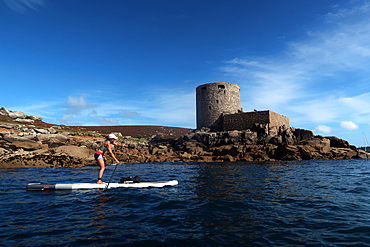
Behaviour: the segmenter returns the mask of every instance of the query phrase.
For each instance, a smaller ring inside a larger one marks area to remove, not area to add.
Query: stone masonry
[[[198,86],[196,90],[197,122],[197,130],[206,127],[214,131],[244,130],[254,128],[257,124],[259,128],[266,128],[266,133],[275,134],[283,130],[290,128],[289,118],[268,110],[264,111],[244,112],[242,110],[240,100],[240,87],[235,83],[217,82],[215,83],[210,83]]]
[[[279,131],[288,129],[290,126],[289,118],[281,115],[277,113],[268,110],[266,111],[242,112],[241,113],[222,115],[221,118],[221,127],[223,131],[236,130],[240,130],[253,129],[256,124],[266,126],[268,134],[274,134],[276,135]]]
[[[215,124],[218,120],[221,114],[233,114],[241,111],[240,100],[240,88],[237,84],[222,82],[217,82],[215,83],[210,83],[198,86],[196,89],[196,102],[197,124],[197,129],[201,129],[203,127],[209,127]]]

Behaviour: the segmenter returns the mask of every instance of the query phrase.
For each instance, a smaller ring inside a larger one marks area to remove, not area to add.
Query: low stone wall
[[[233,114],[223,115],[222,119],[222,123],[223,131],[237,130],[241,130],[252,129],[253,127],[256,123],[263,124],[269,124],[270,120],[269,119],[269,111],[260,111],[258,112],[244,112]]]
[[[290,128],[290,122],[288,117],[281,115],[272,111],[269,111],[269,117],[270,121],[269,126],[269,130],[270,134],[278,134],[280,130],[285,130]]]
[[[284,130],[289,128],[290,126],[289,118],[286,117],[274,112],[269,110],[265,111],[243,112],[234,114],[230,114],[221,116],[221,123],[220,125],[223,131],[238,130],[242,130],[253,129],[256,124],[267,125],[268,131],[277,134],[279,130]]]

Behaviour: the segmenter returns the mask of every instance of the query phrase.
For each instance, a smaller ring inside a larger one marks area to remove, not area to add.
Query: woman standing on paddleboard
[[[103,184],[105,183],[101,180],[105,169],[105,165],[103,157],[103,156],[107,150],[111,156],[116,163],[119,164],[119,162],[112,152],[111,145],[119,146],[123,147],[123,146],[127,147],[127,145],[123,145],[121,144],[115,143],[115,140],[118,139],[114,134],[109,134],[109,136],[107,136],[107,138],[102,144],[98,151],[94,154],[94,157],[100,167],[99,173],[98,175],[98,179],[97,183],[99,184]]]

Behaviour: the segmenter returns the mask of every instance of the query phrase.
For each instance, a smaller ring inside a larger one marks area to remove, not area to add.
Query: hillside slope
[[[129,126],[72,126],[58,125],[46,123],[42,121],[34,121],[33,125],[37,128],[49,128],[53,126],[58,126],[62,129],[66,131],[74,131],[93,132],[97,132],[103,134],[108,134],[112,132],[118,132],[122,134],[122,136],[130,136],[134,138],[139,134],[146,138],[150,137],[154,135],[160,135],[164,138],[168,139],[172,139],[180,137],[182,135],[189,133],[193,131],[193,129],[176,127],[156,126],[145,125]],[[0,115],[0,124],[2,123],[16,125],[28,125],[26,124],[14,121],[14,119],[4,115]]]

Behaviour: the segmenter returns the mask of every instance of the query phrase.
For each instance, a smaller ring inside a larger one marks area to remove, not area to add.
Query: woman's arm
[[[121,144],[113,142],[114,143],[110,143],[116,146],[123,147],[128,147],[128,145],[126,144]]]

